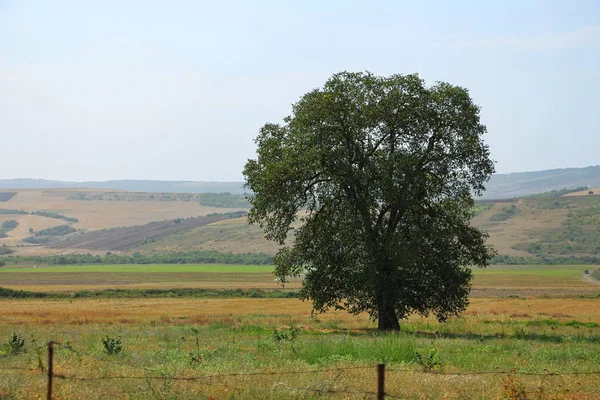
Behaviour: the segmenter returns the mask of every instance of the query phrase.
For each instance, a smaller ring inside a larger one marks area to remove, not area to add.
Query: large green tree
[[[480,123],[479,108],[472,101],[466,89],[440,82],[429,87],[416,75],[396,75],[381,77],[368,73],[342,73],[333,75],[323,87],[307,93],[293,106],[292,115],[285,118],[283,124],[265,124],[257,137],[257,159],[249,160],[244,169],[247,188],[251,189],[249,221],[260,224],[267,238],[284,245],[275,258],[276,273],[283,283],[291,276],[303,276],[302,298],[312,299],[314,310],[321,312],[333,307],[354,313],[369,312],[381,330],[398,330],[400,320],[415,312],[425,315],[432,313],[441,321],[462,311],[467,307],[473,266],[486,266],[494,252],[485,244],[486,234],[469,224],[473,203],[472,194],[479,195],[495,168],[487,147],[481,139],[487,128]],[[292,229],[294,241],[288,241]]]

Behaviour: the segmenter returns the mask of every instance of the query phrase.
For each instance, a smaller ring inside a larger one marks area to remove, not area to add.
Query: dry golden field
[[[183,325],[207,323],[225,316],[241,321],[253,316],[257,319],[267,318],[266,325],[286,325],[291,317],[299,324],[311,326],[311,304],[297,299],[250,299],[246,298],[220,299],[179,299],[159,298],[157,299],[85,299],[69,300],[59,299],[47,300],[33,299],[13,300],[1,299],[0,304],[3,311],[0,317],[0,324],[16,326],[20,325],[91,324],[133,324],[166,323],[170,325]],[[530,320],[550,318],[562,322],[573,320],[600,323],[600,307],[596,298],[542,298],[520,299],[492,298],[473,298],[463,317],[468,319],[479,318]],[[365,314],[356,316],[335,310],[318,316],[321,321],[335,320],[348,329],[373,329],[374,325]],[[428,321],[418,316],[412,316],[409,321]]]
[[[75,228],[93,230],[123,226],[141,225],[155,221],[201,216],[217,212],[221,213],[239,210],[204,206],[194,201],[143,201],[77,200],[68,198],[80,192],[94,192],[94,190],[87,189],[51,189],[43,190],[35,189],[23,190],[17,189],[18,193],[7,202],[0,203],[0,208],[21,209],[27,211],[41,210],[54,211],[70,217],[78,218],[79,222],[74,224]],[[103,189],[95,192],[106,193]]]
[[[2,190],[7,192],[14,191],[19,192],[8,201],[0,202],[0,208],[28,211],[51,211],[68,217],[77,218],[79,222],[69,223],[73,228],[90,232],[95,230],[147,224],[156,221],[173,220],[177,218],[183,218],[203,216],[214,213],[227,213],[241,209],[222,208],[202,206],[196,201],[172,200],[114,200],[110,197],[111,193],[120,194],[122,199],[126,192],[80,189],[17,189],[13,190]],[[102,254],[106,251],[85,249],[56,249],[48,246],[32,245],[21,241],[31,235],[30,228],[35,231],[67,224],[64,220],[35,215],[26,215],[16,214],[4,215],[0,214],[0,223],[7,220],[15,220],[18,224],[17,228],[8,232],[6,238],[0,238],[0,246],[5,245],[10,247],[20,255],[44,255],[79,252],[97,254]],[[77,193],[100,194],[107,196],[104,200],[77,200]]]
[[[598,206],[598,196],[567,196],[551,199],[542,197],[516,200],[498,200],[474,218],[473,223],[490,234],[489,242],[501,255],[531,257],[536,255],[530,252],[529,245],[536,243],[554,243],[555,249],[542,251],[555,256],[594,256],[600,250],[600,234],[594,227]],[[73,189],[53,189],[49,190],[20,190],[10,201],[0,203],[0,208],[22,209],[26,211],[42,210],[55,212],[71,217],[79,218],[79,222],[70,224],[75,228],[90,232],[100,229],[141,225],[155,221],[167,221],[212,213],[224,213],[236,210],[232,209],[202,206],[196,201],[154,199],[147,194],[127,192]],[[238,253],[259,252],[274,254],[279,246],[266,240],[258,226],[248,226],[246,218],[238,218],[187,229],[182,229],[151,241],[134,246],[126,251],[158,252],[212,250]],[[29,235],[29,227],[38,230],[64,224],[62,220],[30,215],[0,215],[0,222],[9,219],[17,220],[19,225],[15,230],[8,232],[8,237],[0,239],[0,245],[6,244],[22,255],[37,255],[75,252],[99,254],[112,249],[98,249],[92,250],[84,248],[61,250],[45,246],[34,246],[20,242]],[[504,220],[494,219],[513,204],[519,212]],[[567,224],[568,218],[575,212],[585,216],[586,222],[578,225],[577,221]],[[89,194],[88,198],[97,199],[101,195],[104,200],[77,200],[78,193]],[[584,232],[573,238],[571,231],[580,227]]]
[[[15,246],[21,243],[21,240],[30,236],[29,229],[31,228],[36,231],[61,225],[64,225],[64,221],[56,219],[44,217],[36,215],[0,215],[0,224],[5,221],[10,220],[15,220],[18,224],[16,228],[8,232],[8,236],[5,238],[0,238],[0,245],[5,244],[8,246]],[[1,206],[6,203],[0,203]]]
[[[577,196],[590,196],[589,192],[592,191],[594,196],[600,195],[600,187],[596,187],[592,188],[589,188],[582,191],[568,193],[562,196],[568,197]]]
[[[564,220],[565,210],[560,209],[554,210],[533,210],[526,208],[522,200],[516,203],[508,203],[500,202],[494,204],[492,208],[483,212],[473,219],[473,224],[488,232],[490,236],[489,243],[497,250],[499,254],[515,256],[532,256],[527,251],[514,249],[515,244],[526,242],[533,242],[539,239],[545,232],[555,230],[561,226]],[[504,221],[492,221],[491,218],[505,207],[509,207],[512,204],[516,204],[521,210],[518,216]]]

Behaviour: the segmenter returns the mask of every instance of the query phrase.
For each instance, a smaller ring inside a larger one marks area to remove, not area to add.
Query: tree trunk
[[[399,331],[400,327],[398,318],[392,305],[385,305],[378,313],[378,330],[383,331]]]

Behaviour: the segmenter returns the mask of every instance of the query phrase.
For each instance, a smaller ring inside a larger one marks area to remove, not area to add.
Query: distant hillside
[[[214,213],[247,212],[245,207],[217,207],[225,202],[236,200],[234,195],[219,194],[215,195],[175,193],[142,193],[96,189],[10,189],[0,193],[8,193],[0,207],[0,254],[35,255],[86,253],[103,254],[107,251],[150,254],[159,254],[171,252],[217,251],[221,252],[274,254],[279,247],[276,243],[267,241],[258,225],[248,225],[246,217],[221,219],[225,217]],[[489,242],[502,256],[535,258],[554,257],[600,257],[600,186],[579,192],[567,193],[563,190],[522,198],[481,201],[475,205],[473,223],[490,234]]]
[[[502,256],[523,257],[600,257],[600,193],[592,195],[568,196],[558,192],[521,199],[508,199],[479,203],[474,210],[476,215],[473,219],[473,223],[490,234],[489,242]],[[163,236],[155,241],[141,245],[134,250],[144,252],[160,252],[208,250],[229,251],[234,253],[259,252],[274,254],[278,248],[277,244],[266,240],[259,226],[247,224],[246,218],[237,218],[201,226],[193,229]]]
[[[0,249],[5,247],[11,250],[18,250],[20,254],[49,254],[60,250],[47,247],[57,241],[78,235],[87,240],[91,232],[106,229],[114,230],[116,241],[123,241],[123,235],[119,236],[119,232],[127,234],[128,246],[152,238],[163,237],[170,229],[133,229],[132,231],[113,229],[121,227],[145,226],[156,221],[172,221],[175,227],[174,231],[181,231],[183,227],[191,229],[201,225],[187,225],[194,222],[200,217],[248,210],[242,195],[198,193],[141,193],[113,190],[73,188],[69,189],[59,188],[55,189],[0,189]],[[91,249],[99,249],[100,245],[94,244]],[[150,237],[149,233],[154,234],[158,232],[158,236]],[[12,229],[2,228],[5,224]]]
[[[504,174],[495,174],[487,185],[486,191],[481,199],[502,199],[519,197],[567,188],[586,187],[600,187],[600,166],[591,166],[584,168],[569,168],[539,171]],[[213,182],[191,181],[127,180],[118,180],[99,182],[71,182],[34,179],[0,179],[0,189],[14,189],[77,188],[121,190],[136,192],[181,193],[219,193],[244,194],[243,182]]]
[[[570,168],[528,172],[524,172],[505,174],[495,174],[491,179],[486,186],[486,191],[482,199],[499,199],[519,197],[547,192],[554,190],[567,189],[579,187],[595,187],[600,186],[600,166],[591,166],[584,168]]]
[[[244,194],[243,183],[239,182],[218,182],[184,181],[132,180],[118,180],[98,182],[76,182],[58,181],[39,179],[0,179],[0,189],[37,189],[82,188],[123,190],[137,192],[183,193],[221,193]]]

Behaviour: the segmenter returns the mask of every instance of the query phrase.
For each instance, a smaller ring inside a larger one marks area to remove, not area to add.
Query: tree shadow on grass
[[[535,341],[543,343],[547,343],[584,342],[600,344],[600,335],[596,334],[580,335],[570,335],[524,332],[517,329],[512,333],[495,333],[485,334],[470,332],[436,332],[420,330],[402,330],[398,332],[382,332],[372,328],[359,328],[357,329],[338,329],[316,332],[312,332],[312,334],[332,336],[371,337],[385,337],[391,335],[433,340],[438,339],[456,339],[471,340],[479,342],[483,342],[489,340],[510,339],[514,340]]]

